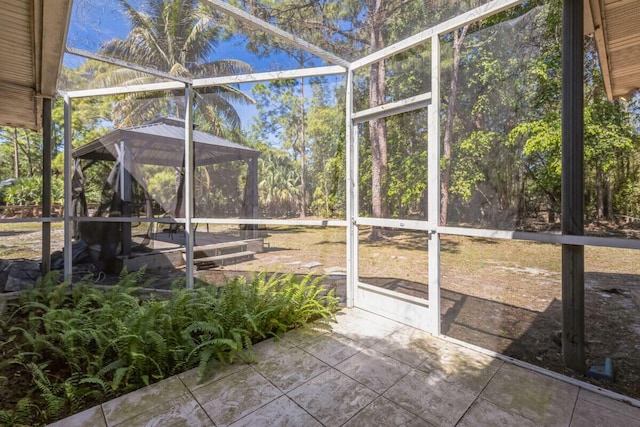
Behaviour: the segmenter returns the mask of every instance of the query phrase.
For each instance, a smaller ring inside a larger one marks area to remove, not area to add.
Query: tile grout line
[[[305,348],[297,345],[299,349],[326,364],[329,368],[316,376],[309,379],[299,386],[290,391],[293,391],[315,378],[327,372],[332,369],[341,374],[351,379],[362,386],[376,394],[376,397],[364,407],[359,410],[352,416],[340,425],[344,425],[373,403],[378,398],[383,396],[337,368],[337,365],[361,353],[364,350],[360,350],[345,359],[338,362],[334,365],[328,363],[316,357]],[[332,334],[352,341],[366,349],[371,348],[365,346],[363,343],[336,332],[331,331],[327,334],[330,338]],[[299,405],[294,399],[290,397],[288,393],[284,393],[287,397],[322,425],[326,427],[326,424],[322,422],[315,417]],[[324,336],[326,334],[320,334],[317,338]]]
[[[244,418],[254,413],[260,409],[268,405],[281,397],[286,395],[281,389],[274,384],[267,378],[254,368],[254,366],[248,364],[248,368],[253,369],[253,371],[263,378],[266,381],[282,393],[281,395],[272,399],[243,416],[232,421],[228,425],[235,423]],[[214,426],[216,425],[214,421]]]
[[[106,415],[103,407],[104,403],[102,403],[98,406],[100,406],[100,411],[102,415],[102,419],[103,417],[105,427],[109,427],[109,423],[107,421]]]
[[[323,363],[329,367],[316,375],[308,379],[301,384],[292,389],[288,392],[283,390],[266,377],[260,372],[252,366],[251,367],[256,373],[262,377],[279,391],[283,394],[282,395],[272,400],[239,419],[246,418],[245,417],[253,413],[263,407],[273,402],[283,396],[288,399],[310,416],[317,421],[323,426],[326,425],[319,420],[301,406],[295,400],[289,396],[289,392],[293,391],[306,384],[313,379],[323,374],[333,368],[332,366],[318,359]],[[303,352],[305,350],[300,348]],[[236,422],[240,419],[234,421]]]
[[[312,414],[310,413],[297,402],[286,393],[283,395],[292,402],[298,407],[312,418],[317,421],[320,425],[325,426],[327,425],[318,419]]]
[[[480,397],[485,390],[501,369],[504,366],[505,362],[501,360],[501,364],[491,376],[487,382],[478,393],[474,399],[469,405],[464,412],[460,417],[455,423],[456,427],[460,423],[469,412],[469,411],[478,400],[481,399]]]
[[[357,379],[342,371],[335,366],[332,368],[334,369],[377,395],[371,402],[361,409],[344,423],[342,425],[346,424],[349,421],[363,411],[368,407],[376,400],[380,398],[384,398],[393,404],[422,420],[424,419],[418,414],[401,406],[389,398],[384,395],[387,392],[394,386],[406,377],[417,369],[405,363],[385,354],[371,348],[368,348],[381,354],[407,366],[409,366],[410,370],[404,374],[396,381],[392,385],[388,387],[381,393],[379,393],[368,386],[364,384]],[[348,358],[345,361],[353,357],[362,352],[363,351],[359,351],[359,352]],[[430,424],[427,420],[423,420],[425,421]]]
[[[416,372],[417,368],[411,367],[411,369],[397,381],[382,394],[381,397],[386,399],[395,405],[396,405],[402,409],[417,417],[417,418],[426,422],[430,425],[432,425],[432,423],[422,417],[421,415],[414,412],[413,411],[406,408],[397,403],[388,397],[384,395],[386,393],[394,386],[412,373]]]
[[[399,405],[395,402],[384,395],[389,390],[399,382],[417,369],[417,367],[427,359],[426,357],[420,360],[416,367],[415,367],[400,360],[395,357],[374,349],[373,347],[377,344],[387,339],[402,329],[409,327],[406,325],[399,324],[400,327],[390,332],[383,337],[368,345],[365,343],[334,331],[333,330],[328,333],[331,335],[336,335],[354,342],[365,348],[358,351],[351,356],[336,364],[330,367],[344,375],[374,393],[376,397],[364,407],[358,411],[341,425],[344,425],[361,413],[378,399],[382,398],[388,401],[411,414],[419,419],[431,424],[429,421],[425,420],[418,414]],[[363,383],[337,368],[337,365],[363,352],[365,350],[371,350],[402,364],[407,366],[411,369],[391,385],[385,389],[381,394],[374,390],[373,390]],[[305,348],[299,347],[304,351],[306,352]]]
[[[285,396],[290,400],[297,406],[301,408],[301,409],[315,420],[321,425],[326,427],[327,425],[318,419],[304,408],[293,398],[288,394],[307,384],[308,382],[333,369],[339,372],[335,367],[330,365],[323,361],[320,362],[327,364],[328,368],[317,375],[313,377],[308,379],[304,382],[298,386],[292,389],[288,392],[282,391],[284,396]],[[280,388],[274,385],[279,391]],[[304,349],[300,349],[302,350],[306,352]]]
[[[577,405],[582,388],[578,387],[578,391],[576,394],[576,396],[573,406],[570,419],[568,424],[567,427],[569,427],[572,425],[574,417],[576,413]]]
[[[204,413],[211,422],[214,427],[217,426],[213,419],[210,416],[199,401],[198,400],[193,394],[192,390],[188,387],[179,375],[177,375],[178,380],[181,382],[187,391],[187,394],[191,396],[198,406]],[[222,378],[221,378],[213,382],[216,382]]]
[[[334,367],[318,358],[296,343],[290,340],[286,340],[284,337],[286,333],[276,341],[274,338],[274,343],[278,343],[283,342],[296,348],[309,355],[327,366],[327,368],[312,377],[308,378],[301,384],[295,387],[288,392],[282,389],[259,371],[252,364],[248,364],[249,369],[250,368],[281,393],[281,395],[269,401],[245,415],[233,421],[231,424],[245,418],[278,399],[284,396],[296,405],[311,417],[325,427],[325,424],[323,423],[298,404],[294,399],[289,396],[289,392],[293,391],[304,385],[315,378],[325,373]],[[315,338],[318,338],[328,334],[327,333],[321,333]]]
[[[375,398],[365,406],[359,410],[344,422],[345,423],[340,424],[340,426],[344,426],[345,425],[350,421],[356,417],[361,413],[367,408],[371,405],[374,404],[372,403],[381,397],[383,396],[379,395]]]
[[[584,398],[580,397],[581,392],[584,391],[590,392],[600,396],[599,394],[587,389],[581,387],[578,396],[577,400],[581,400],[584,402],[615,413],[627,418],[633,417],[626,413],[620,411],[611,407],[605,406],[598,402],[594,402]],[[625,401],[618,401],[614,399],[613,400],[621,404],[626,405],[634,409],[638,409],[638,407],[632,405]],[[605,395],[601,397],[606,397]],[[577,407],[577,401],[576,404]]]
[[[486,355],[492,356],[496,359],[540,374],[580,388],[594,393],[601,396],[620,402],[628,404],[633,407],[640,408],[640,400],[630,397],[572,377],[535,365],[531,363],[519,360],[507,355],[483,348],[473,344],[444,335],[439,335],[434,337]]]
[[[388,354],[382,351],[381,351],[371,348],[372,350],[377,352],[398,362],[408,366],[412,369],[418,369],[418,367],[422,365],[428,358],[420,359],[419,363],[417,363],[414,367],[413,365],[402,360],[401,360],[393,355]]]

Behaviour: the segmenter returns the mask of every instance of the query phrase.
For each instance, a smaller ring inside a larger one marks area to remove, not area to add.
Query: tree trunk
[[[614,220],[613,203],[613,191],[610,178],[606,176],[605,181],[606,196],[607,202],[605,215],[608,220]]]
[[[183,156],[183,166],[179,168],[176,168],[175,174],[176,196],[176,202],[174,210],[174,218],[179,218],[183,217],[184,213],[183,205],[184,199],[185,175],[185,168],[184,164],[185,160]]]
[[[19,158],[18,139],[17,128],[14,128],[14,142],[13,140],[14,146],[14,178],[19,178]]]
[[[29,135],[26,130],[24,130],[24,134],[26,141],[26,150],[24,150],[26,155],[27,160],[28,174],[29,177],[32,177],[34,172],[31,154],[31,142],[29,136]]]
[[[327,175],[326,166],[326,160],[324,160],[321,164],[325,165],[323,169],[323,183],[324,191],[325,211],[325,215],[328,216],[333,216],[330,214],[329,203],[329,194],[328,181],[329,179]]]
[[[372,213],[374,217],[381,218],[386,216],[386,208],[383,196],[388,165],[386,129],[386,118],[372,120],[369,125],[369,133],[372,156]],[[380,61],[371,65],[370,74],[370,109],[385,103],[385,90],[384,83],[386,71],[384,61]],[[384,0],[371,0],[370,4],[372,12],[370,40],[372,52],[379,50],[385,46],[382,30],[384,21]],[[370,240],[378,240],[382,238],[381,229],[374,226],[369,237]]]
[[[461,58],[460,54],[469,25],[453,32],[454,39],[453,44],[453,63],[450,87],[450,94],[446,117],[445,130],[443,140],[443,155],[442,157],[444,165],[441,178],[441,210],[440,221],[441,225],[446,225],[448,217],[449,191],[451,176],[451,152],[454,122],[458,87],[459,69]]]
[[[595,176],[596,198],[596,207],[597,211],[596,218],[600,219],[604,218],[605,211],[604,199],[605,201],[605,194],[603,175],[602,169],[600,165],[596,165],[595,170]]]

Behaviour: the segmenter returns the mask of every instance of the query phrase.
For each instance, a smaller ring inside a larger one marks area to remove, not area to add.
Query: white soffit
[[[629,97],[640,88],[640,0],[585,0],[585,34],[593,33],[596,41],[607,94],[610,100],[623,97]]]
[[[1,0],[0,5],[0,86],[0,125],[6,125],[39,130],[41,126],[42,99],[56,97],[56,86],[61,66],[69,20],[72,0]]]

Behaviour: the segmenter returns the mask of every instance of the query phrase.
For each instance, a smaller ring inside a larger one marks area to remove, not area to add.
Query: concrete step
[[[224,242],[211,244],[194,246],[193,249],[194,252],[203,252],[222,249],[238,248],[248,244],[244,241],[240,240],[238,241]],[[185,248],[182,248],[183,253],[185,250]]]
[[[213,256],[194,258],[194,263],[196,266],[200,266],[208,264],[219,265],[232,264],[241,260],[249,258],[253,258],[256,252],[250,251],[240,251],[242,252],[237,252]]]

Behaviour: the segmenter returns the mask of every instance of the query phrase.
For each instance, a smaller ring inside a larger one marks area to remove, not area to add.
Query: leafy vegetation
[[[199,2],[179,0],[152,1],[146,0],[137,4],[124,0],[120,0],[121,7],[129,19],[131,30],[125,39],[112,39],[100,51],[105,55],[151,67],[157,70],[192,78],[248,73],[253,69],[243,61],[228,59],[209,60],[222,35],[223,29],[218,23],[217,14],[209,7]],[[198,122],[204,130],[220,135],[228,134],[239,128],[240,118],[235,106],[250,103],[251,99],[230,85],[218,85],[196,91],[194,105]],[[117,124],[128,126],[137,125],[161,115],[184,117],[184,103],[182,98],[173,96],[152,98],[130,95],[117,103],[114,120]],[[96,86],[107,86],[156,82],[157,78],[140,72],[127,70],[114,66],[100,66],[92,83]]]
[[[3,192],[5,193],[4,199],[7,204],[16,205],[36,205],[41,204],[42,194],[42,177],[33,177],[19,178]],[[62,203],[64,199],[63,192],[63,183],[60,177],[54,177],[51,182],[52,186],[52,201],[55,203]]]
[[[560,61],[561,3],[556,0],[530,1],[441,37],[443,154],[441,163],[443,223],[511,229],[532,227],[540,217],[554,225],[560,211],[560,188],[561,126],[560,115],[561,65]],[[258,3],[237,1],[257,15],[346,58],[356,58],[403,38],[478,4],[474,2],[405,2],[400,0],[362,1],[269,1]],[[297,199],[308,197],[309,214],[340,215],[341,209],[327,209],[326,201],[339,199],[338,186],[327,182],[327,171],[313,165],[334,164],[344,151],[344,121],[332,119],[343,111],[344,85],[336,82],[332,102],[323,101],[329,92],[306,91],[306,101],[299,96],[304,87],[314,87],[313,79],[264,84],[255,89],[259,115],[255,122],[258,139],[285,152],[293,162],[300,162],[303,153],[293,147],[305,137],[306,180],[297,179],[287,194],[297,194]],[[637,216],[640,138],[637,125],[638,99],[607,101],[593,37],[585,37],[585,205],[588,221],[613,220],[622,215]],[[359,174],[360,215],[426,219],[427,160],[427,116],[424,110],[385,118],[383,127],[376,120],[360,125],[357,133],[360,145]],[[428,42],[377,64],[358,70],[354,79],[355,111],[429,91],[431,46]],[[256,54],[269,54],[268,41],[255,34],[252,40]],[[321,122],[332,123],[332,133],[322,133]],[[269,208],[274,212],[279,200],[272,198]],[[343,173],[335,178],[344,183]]]
[[[148,285],[144,280],[144,271],[133,273],[123,272],[116,286],[101,290],[87,282],[58,284],[58,274],[50,274],[39,281],[33,290],[24,293],[17,304],[6,309],[0,323],[1,335],[0,389],[24,391],[18,399],[14,394],[2,396],[0,409],[0,424],[38,424],[50,422],[85,408],[197,366],[202,377],[217,364],[252,359],[251,344],[301,326],[312,320],[328,321],[337,307],[337,298],[309,276],[299,279],[291,275],[268,277],[262,273],[249,281],[238,278],[220,287],[208,283],[191,290],[178,286],[166,297],[143,293],[142,288]]]
[[[539,0],[527,2],[441,37],[442,160],[441,165],[442,223],[524,230],[541,218],[554,225],[560,211],[561,103],[560,0]],[[346,83],[343,77],[324,77],[197,89],[194,115],[199,127],[259,150],[260,212],[266,216],[345,216],[345,113]],[[221,45],[245,36],[248,50],[261,59],[285,59],[302,67],[323,65],[321,60],[232,20],[226,20],[196,2],[164,1],[145,2],[138,12],[127,1],[120,2],[132,28],[127,37],[106,42],[103,53],[193,78],[250,72],[250,66],[236,60],[217,60]],[[448,2],[389,0],[248,1],[234,0],[234,4],[350,61],[395,42],[477,5],[477,1]],[[615,220],[623,216],[640,217],[640,144],[638,120],[638,98],[608,102],[593,38],[585,37],[585,209],[588,221]],[[360,215],[426,219],[428,121],[425,109],[359,125],[359,197]],[[430,91],[431,46],[428,41],[413,48],[355,72],[353,92],[355,112]],[[109,124],[136,124],[161,115],[182,115],[181,94],[152,94],[73,100],[73,145],[79,146],[104,132]],[[241,163],[197,168],[193,175],[201,216],[239,216],[247,166]],[[38,173],[42,149],[39,135],[28,131],[0,127],[0,178],[28,177]],[[62,86],[81,87],[153,81],[153,77],[123,70],[90,62],[75,69],[64,69]],[[150,191],[164,206],[176,201],[176,171],[151,166],[145,170]],[[54,176],[60,176],[62,169],[61,143],[62,103],[57,99],[54,108]],[[86,189],[90,200],[97,201],[110,168],[87,168]],[[240,128],[240,111],[236,107],[256,101],[255,115]]]

